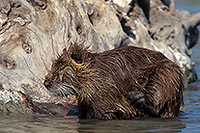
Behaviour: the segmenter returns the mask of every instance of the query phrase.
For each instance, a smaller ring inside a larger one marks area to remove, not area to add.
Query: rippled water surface
[[[200,82],[196,82],[188,90],[184,92],[184,96],[185,106],[186,113],[183,113],[180,117],[172,119],[150,119],[128,120],[116,120],[110,121],[88,120],[80,120],[76,118],[68,118],[68,119],[56,117],[42,116],[29,116],[16,114],[6,115],[1,114],[0,118],[0,132],[4,133],[5,132],[17,132],[21,133],[26,132],[42,132],[46,133],[51,132],[57,133],[56,132],[62,133],[63,132],[85,132],[83,133],[92,132],[100,132],[104,133],[115,132],[125,132],[123,133],[132,132],[137,132],[135,131],[144,132],[158,132],[162,131],[185,132],[200,132]],[[193,13],[200,11],[200,0],[176,0],[177,5],[175,6],[179,9],[186,9]],[[193,48],[193,52],[192,59],[196,64],[195,68],[198,74],[199,79],[200,77],[200,43]]]

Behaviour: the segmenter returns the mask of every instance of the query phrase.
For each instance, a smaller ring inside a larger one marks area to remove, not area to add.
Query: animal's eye
[[[71,57],[76,63],[81,64],[82,62],[82,55],[81,54],[77,54],[73,53],[72,52]]]
[[[63,66],[65,63],[61,61],[61,62],[58,63],[59,66]]]
[[[66,48],[64,48],[63,51],[63,53],[66,52]]]

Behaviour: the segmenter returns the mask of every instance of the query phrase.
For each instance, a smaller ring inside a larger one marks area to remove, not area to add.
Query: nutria
[[[78,105],[81,118],[110,119],[132,119],[136,117],[153,117],[166,118],[178,116],[180,108],[183,104],[182,77],[182,73],[178,65],[177,65],[165,57],[162,53],[142,48],[130,46],[126,46],[99,53],[93,53],[76,44],[73,44],[66,50],[63,53],[53,64],[51,70],[47,76],[44,84],[48,90],[50,90],[53,94],[65,96],[68,95],[76,95],[78,101]]]

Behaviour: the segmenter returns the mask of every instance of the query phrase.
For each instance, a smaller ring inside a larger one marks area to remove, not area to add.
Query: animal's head
[[[76,44],[71,44],[69,48],[67,50],[63,50],[63,54],[56,60],[53,63],[50,72],[46,75],[44,83],[45,87],[54,94],[62,96],[77,94],[78,94],[78,89],[80,88],[80,84],[78,78],[80,72],[83,68],[85,64],[86,57],[88,52],[80,46],[79,46]]]

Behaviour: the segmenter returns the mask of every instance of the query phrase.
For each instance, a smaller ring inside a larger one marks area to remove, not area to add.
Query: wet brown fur
[[[127,46],[100,53],[92,53],[75,44],[70,46],[68,50],[63,53],[53,64],[50,73],[45,77],[51,84],[50,90],[54,93],[58,92],[68,94],[72,93],[73,90],[77,95],[78,104],[81,115],[80,117],[102,119],[131,119],[137,117],[155,117],[166,118],[178,116],[181,104],[183,106],[182,79],[181,81],[182,75],[180,68],[174,63],[165,57],[162,53],[132,46]],[[129,92],[142,92],[145,96],[145,102],[149,105],[159,112],[154,115],[141,106],[135,105],[126,97]]]

